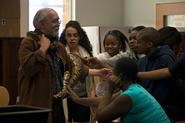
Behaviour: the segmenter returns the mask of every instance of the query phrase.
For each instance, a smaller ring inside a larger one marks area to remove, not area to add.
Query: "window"
[[[39,9],[46,7],[54,9],[58,14],[62,21],[60,27],[59,33],[60,35],[62,31],[65,26],[65,25],[71,18],[71,1],[73,0],[29,0],[29,30],[34,30],[33,21],[34,16]]]
[[[165,16],[165,25],[168,26],[176,27],[179,31],[184,32],[185,30],[185,15],[167,15],[169,16]]]

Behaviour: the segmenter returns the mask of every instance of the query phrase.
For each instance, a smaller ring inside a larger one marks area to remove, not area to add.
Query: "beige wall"
[[[23,37],[27,34],[26,33],[29,29],[29,0],[20,0],[20,7],[21,5],[20,14],[20,36]]]
[[[168,3],[181,2],[185,2],[185,0],[156,0],[156,3]]]
[[[76,14],[75,12],[74,18],[79,21],[82,25],[83,26],[133,26],[142,25],[155,27],[155,23],[156,17],[155,7],[156,3],[168,3],[181,2],[185,2],[185,0],[76,0],[76,4],[75,8]],[[24,36],[28,29],[28,0],[20,0],[21,2],[21,36]]]
[[[110,26],[114,25],[119,26],[133,26],[142,25],[155,27],[156,25],[156,12],[155,7],[157,3],[168,3],[181,2],[185,2],[185,0],[76,0],[76,19],[83,23],[81,24],[86,26],[91,25],[97,25]]]
[[[155,27],[155,0],[124,0],[123,5],[124,10],[123,11],[123,16],[124,20],[123,22],[123,26],[133,26],[142,25]]]
[[[123,6],[123,0],[76,0],[76,20],[77,20],[84,26],[96,26],[94,25],[101,26],[122,26],[123,22],[123,9],[122,4]]]
[[[156,27],[156,11],[155,7],[157,3],[170,3],[181,2],[185,2],[185,0],[124,0],[123,5],[123,26],[133,26],[142,25]]]
[[[122,4],[123,6],[123,0],[76,0],[75,10],[77,12],[72,16],[76,16],[72,18],[75,19],[79,21],[82,25],[83,26],[105,26],[122,26],[123,22],[123,16],[122,18],[123,13],[123,9]],[[28,0],[20,0],[21,2],[21,19],[23,24],[25,25],[21,24],[21,36],[25,36],[26,33],[28,29],[28,3],[29,5]]]

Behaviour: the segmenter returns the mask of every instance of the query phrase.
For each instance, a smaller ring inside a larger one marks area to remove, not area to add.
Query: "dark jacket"
[[[27,32],[27,37],[22,40],[19,51],[19,60],[20,64],[18,72],[18,92],[20,99],[20,104],[27,105],[49,108],[53,107],[52,106],[52,100],[53,96],[52,91],[53,74],[52,69],[53,69],[51,56],[50,56],[48,52],[45,56],[40,49],[39,50],[40,46],[38,42],[40,39],[40,35],[34,32]],[[63,63],[64,69],[63,71],[65,71],[67,65],[70,61],[65,49],[63,45],[57,41],[55,41],[51,44],[50,48],[51,48],[55,47],[56,53]]]
[[[184,106],[185,102],[185,55],[183,55],[183,57],[177,61],[174,65],[169,68],[170,72],[172,75],[172,76],[176,78],[176,80],[173,84],[173,96],[169,96],[171,97],[169,102],[171,105],[175,105],[175,107],[173,107],[173,112],[171,113],[176,121],[180,121],[185,120],[185,104]]]
[[[166,67],[168,67],[174,64],[176,60],[175,59],[175,55],[171,49],[167,46],[162,46],[158,48],[149,56],[146,56],[142,58],[138,61],[138,67],[139,71],[147,71],[154,70]],[[149,80],[139,80],[138,83],[140,84],[153,95],[160,104],[161,104],[165,111],[167,110],[165,110],[168,106],[168,98],[170,94],[171,88],[172,90],[174,80],[173,78],[169,78],[169,79]]]

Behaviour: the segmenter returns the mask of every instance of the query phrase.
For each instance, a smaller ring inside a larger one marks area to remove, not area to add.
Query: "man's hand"
[[[42,50],[44,54],[45,54],[48,49],[50,45],[50,41],[51,42],[47,37],[46,38],[44,34],[42,34],[39,42],[40,46],[40,50]]]

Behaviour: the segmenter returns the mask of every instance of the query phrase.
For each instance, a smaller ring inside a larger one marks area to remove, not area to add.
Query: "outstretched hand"
[[[103,63],[95,57],[86,57],[82,59],[86,62],[85,63],[88,67],[98,69],[98,68],[111,67]]]
[[[103,68],[99,69],[89,69],[89,75],[98,76],[103,77],[101,78],[106,78],[106,77],[111,75],[112,74],[112,70],[107,68]]]
[[[101,68],[103,69],[99,69],[99,76],[103,77],[101,78],[106,78],[112,75],[112,70],[107,68]]]

